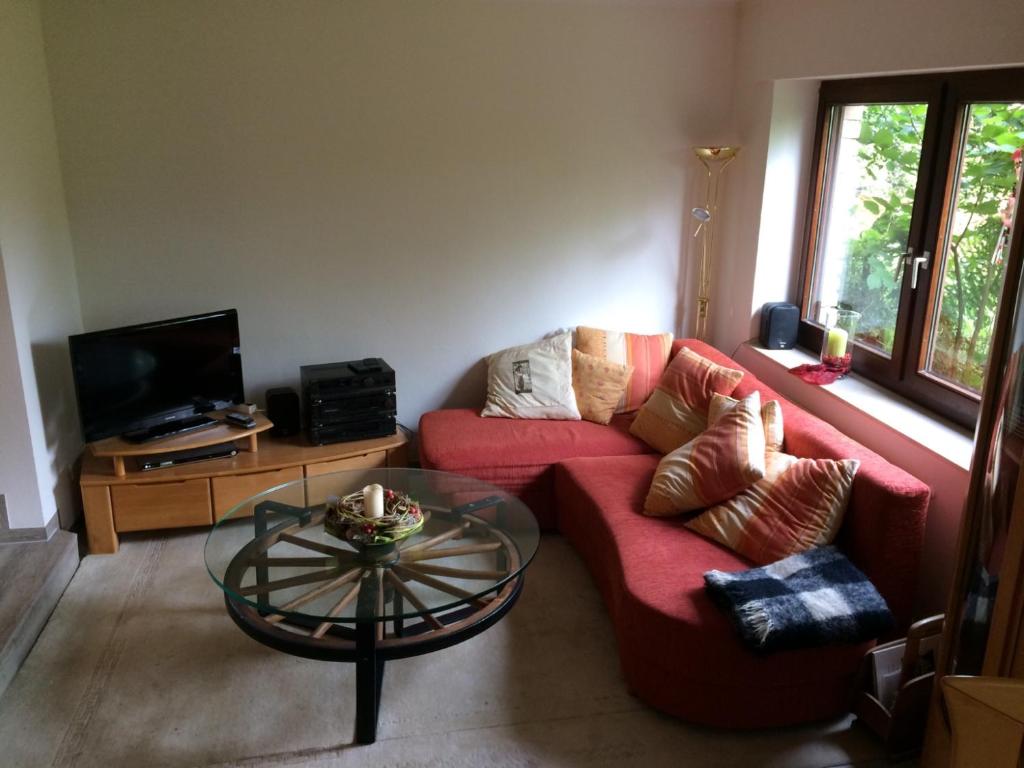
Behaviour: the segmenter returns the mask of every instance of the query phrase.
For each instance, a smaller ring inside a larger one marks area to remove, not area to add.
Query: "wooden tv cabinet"
[[[235,457],[211,460],[143,472],[137,471],[127,461],[124,475],[118,475],[110,458],[97,456],[87,447],[83,458],[80,482],[89,550],[93,554],[112,554],[118,552],[118,533],[192,526],[212,525],[236,504],[251,496],[286,482],[349,469],[366,469],[408,466],[407,437],[401,430],[389,437],[319,446],[309,445],[302,436],[283,438],[261,435],[257,452],[241,450]]]

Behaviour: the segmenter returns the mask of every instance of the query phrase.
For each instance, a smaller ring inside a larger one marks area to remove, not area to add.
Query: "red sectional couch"
[[[608,427],[587,422],[482,419],[472,410],[444,410],[423,414],[419,431],[421,466],[472,476],[507,489],[532,507],[543,529],[560,530],[583,557],[607,605],[615,630],[623,673],[630,691],[654,707],[692,722],[724,727],[755,728],[786,725],[826,718],[845,712],[858,665],[868,645],[830,647],[757,656],[742,646],[729,618],[711,602],[703,587],[703,572],[712,569],[735,571],[752,567],[744,558],[684,528],[679,518],[649,518],[639,513],[660,457],[628,433],[629,417],[617,417]],[[778,399],[783,407],[786,451],[806,458],[858,458],[861,462],[837,544],[872,581],[889,604],[901,630],[910,620],[930,491],[923,483],[784,399],[722,353],[694,339],[674,343],[673,354],[683,345],[714,361],[745,372],[735,398],[759,389],[763,400]]]

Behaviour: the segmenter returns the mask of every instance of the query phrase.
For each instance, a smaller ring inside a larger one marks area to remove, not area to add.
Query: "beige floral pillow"
[[[572,384],[576,397],[577,405],[582,419],[602,424],[608,424],[615,412],[617,406],[626,390],[633,372],[633,366],[619,364],[597,356],[584,353],[575,348],[572,353]]]

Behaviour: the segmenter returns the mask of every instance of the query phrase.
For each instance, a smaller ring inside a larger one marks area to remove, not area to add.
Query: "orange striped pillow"
[[[829,544],[835,539],[845,513],[859,460],[806,459],[779,452],[769,452],[766,457],[765,476],[744,492],[714,507],[687,523],[687,527],[726,546],[759,565],[768,564],[813,547]]]
[[[767,452],[778,451],[782,449],[784,441],[783,419],[781,405],[777,400],[772,400],[763,404],[761,411],[761,417],[764,429],[766,448]],[[734,407],[739,402],[733,398],[716,393],[712,395],[708,416],[708,425],[715,425],[723,415]]]
[[[760,417],[761,407],[759,393],[755,391],[740,401],[714,425],[686,444],[663,457],[659,464],[644,504],[644,514],[662,516],[704,508],[734,496],[762,478],[765,472],[765,449],[764,432]]]
[[[743,376],[742,372],[716,364],[683,346],[666,369],[655,391],[640,410],[630,427],[630,432],[665,455],[691,440],[705,429],[712,396],[716,393],[727,395],[732,393]]]
[[[616,413],[632,412],[641,407],[654,390],[668,363],[673,337],[671,333],[644,335],[603,330],[582,326],[576,328],[576,348],[584,353],[605,359],[617,364],[630,366],[634,369],[628,385],[616,409]]]

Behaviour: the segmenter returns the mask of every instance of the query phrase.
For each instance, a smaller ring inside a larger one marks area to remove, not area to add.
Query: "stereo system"
[[[368,358],[361,360],[327,364],[302,366],[300,370],[303,405],[305,409],[304,423],[309,441],[316,445],[389,436],[396,433],[397,402],[394,370],[380,358]]]

